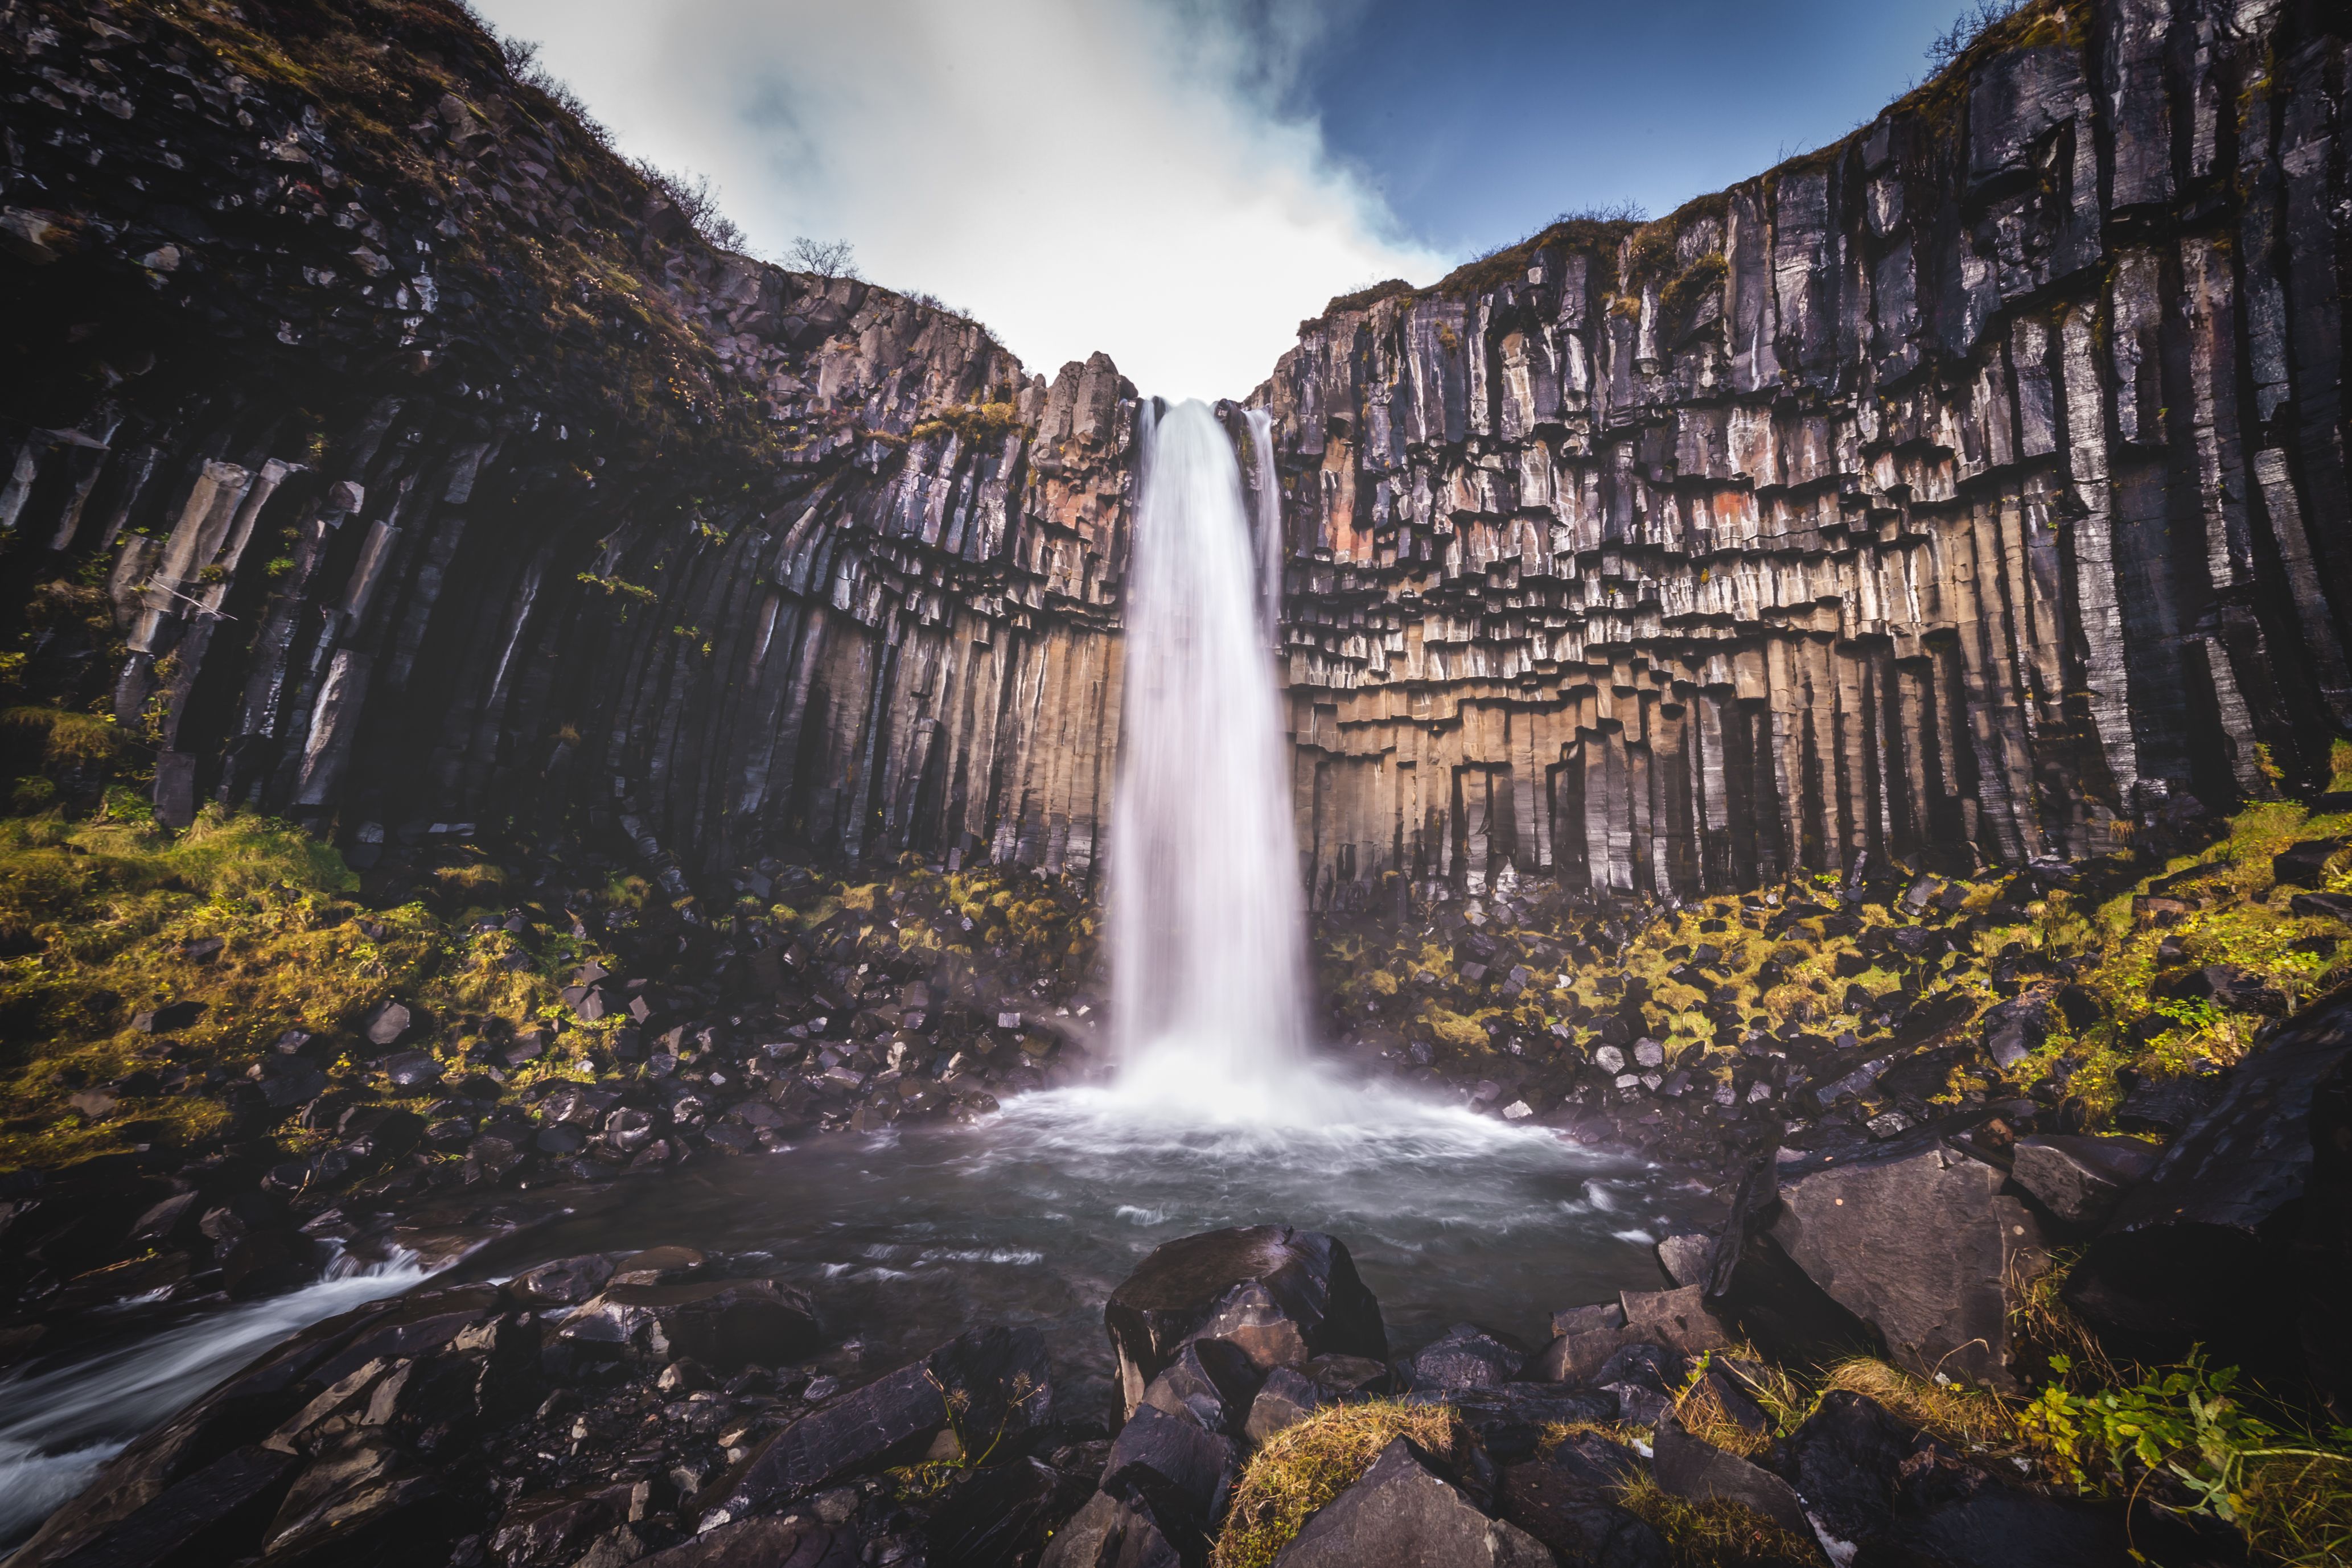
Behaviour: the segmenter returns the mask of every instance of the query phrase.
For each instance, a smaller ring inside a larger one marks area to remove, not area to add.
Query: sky
[[[1147,394],[1244,397],[1329,297],[1391,277],[1425,285],[1466,258],[1516,241],[1565,212],[1632,202],[1654,217],[1864,124],[1923,74],[1926,45],[1952,23],[1959,0],[474,0],[502,34],[531,41],[631,155],[709,179],[755,254],[785,262],[797,237],[850,240],[861,276],[896,290],[927,293],[981,320],[1034,372],[1105,350]]]

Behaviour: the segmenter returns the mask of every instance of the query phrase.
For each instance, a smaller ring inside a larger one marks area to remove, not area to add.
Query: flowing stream
[[[674,1243],[764,1256],[768,1269],[809,1289],[839,1343],[824,1360],[845,1382],[877,1375],[977,1322],[1036,1323],[1049,1335],[1063,1412],[1110,1414],[1110,1365],[1099,1314],[1108,1293],[1159,1243],[1219,1226],[1282,1222],[1339,1234],[1381,1301],[1395,1350],[1411,1350],[1465,1319],[1541,1342],[1550,1311],[1663,1283],[1652,1247],[1704,1199],[1664,1173],[1575,1149],[1552,1134],[1405,1092],[1316,1052],[1310,1035],[1303,902],[1292,815],[1291,759],[1270,653],[1279,519],[1251,517],[1233,444],[1207,407],[1187,402],[1148,421],[1127,628],[1125,731],[1108,875],[1118,1071],[1110,1084],[1018,1097],[981,1126],[915,1125],[878,1135],[814,1137],[772,1155],[698,1161],[676,1174],[626,1184],[619,1207],[533,1234],[531,1254],[457,1270],[451,1278],[494,1278],[547,1258]],[[115,1452],[265,1349],[317,1320],[417,1282],[415,1269],[350,1272],[277,1301],[223,1306],[164,1328],[31,1364],[0,1381],[0,1547],[27,1532]],[[1252,420],[1262,496],[1271,485],[1270,427]]]

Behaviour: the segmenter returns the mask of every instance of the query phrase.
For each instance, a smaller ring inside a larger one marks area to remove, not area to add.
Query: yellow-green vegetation
[[[1401,1435],[1440,1457],[1452,1453],[1456,1437],[1452,1412],[1442,1406],[1382,1400],[1326,1408],[1271,1437],[1256,1450],[1234,1490],[1226,1521],[1211,1558],[1212,1568],[1266,1568],[1310,1517],[1360,1479],[1389,1444]]]
[[[2234,1369],[2210,1369],[2199,1355],[2179,1365],[2148,1369],[2048,1356],[2054,1380],[2029,1400],[1917,1375],[1875,1359],[1855,1356],[1823,1368],[1810,1388],[1735,1348],[1740,1381],[1771,1423],[1768,1433],[1751,1433],[1728,1416],[1705,1378],[1712,1356],[1701,1358],[1675,1401],[1676,1417],[1692,1435],[1730,1452],[1757,1457],[1802,1425],[1834,1390],[1868,1397],[1903,1422],[1964,1453],[2021,1462],[2041,1482],[2089,1496],[2135,1495],[2176,1510],[2210,1515],[2242,1530],[2257,1561],[2312,1568],[2342,1563],[2352,1546],[2352,1427],[2309,1433],[2238,1389]],[[1688,1556],[1675,1534],[1677,1563],[1739,1561],[1710,1556],[1713,1529],[1669,1513],[1696,1543]],[[1641,1506],[1633,1508],[1664,1534],[1667,1529]]]
[[[1072,884],[1020,868],[989,865],[954,873],[933,871],[917,855],[905,856],[896,875],[863,883],[818,883],[800,895],[800,904],[776,903],[761,912],[773,928],[821,945],[845,937],[862,951],[881,941],[907,955],[929,955],[945,980],[956,979],[959,967],[1016,953],[1029,963],[1075,984],[1092,971],[1099,934],[1098,913]]]
[[[1767,1517],[1725,1498],[1696,1500],[1667,1493],[1645,1474],[1630,1480],[1617,1492],[1619,1504],[1651,1526],[1665,1542],[1675,1568],[1741,1568],[1745,1564],[1771,1563],[1801,1563],[1818,1560],[1818,1547]]]
[[[578,956],[565,937],[520,969],[509,963],[516,941],[502,930],[471,936],[465,926],[507,899],[504,875],[476,852],[440,872],[442,911],[416,903],[374,911],[355,902],[359,883],[334,850],[286,823],[211,809],[177,834],[134,817],[70,822],[54,815],[0,821],[0,1169],[58,1164],[143,1144],[187,1145],[226,1130],[218,1099],[169,1089],[122,1097],[110,1113],[89,1114],[69,1103],[77,1090],[148,1073],[241,1072],[282,1030],[349,1029],[394,997],[458,1026],[438,1047],[454,1067],[469,1043],[464,1026],[495,1018],[518,1026],[561,1014],[556,971]],[[164,1035],[133,1029],[134,1016],[173,1003],[201,1003],[202,1017]],[[572,1052],[534,1065],[525,1076],[576,1071]]]
[[[1023,427],[1017,406],[1010,402],[982,402],[950,405],[934,416],[915,424],[911,434],[916,439],[952,433],[968,444],[1001,441],[1008,434]]]

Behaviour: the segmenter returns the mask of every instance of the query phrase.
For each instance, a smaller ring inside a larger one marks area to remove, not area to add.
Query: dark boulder
[[[538,1307],[576,1306],[593,1297],[614,1275],[614,1265],[601,1254],[588,1254],[577,1257],[557,1260],[530,1268],[509,1282],[508,1289],[523,1301]]]
[[[1656,1422],[1652,1467],[1654,1479],[1662,1490],[1692,1501],[1723,1500],[1732,1502],[1770,1520],[1801,1540],[1812,1541],[1812,1531],[1801,1499],[1786,1480],[1753,1462],[1693,1437],[1670,1416]]]
[[[1421,1568],[1440,1563],[1451,1568],[1555,1568],[1547,1546],[1514,1524],[1489,1516],[1423,1461],[1408,1440],[1401,1437],[1390,1444],[1361,1479],[1307,1521],[1297,1536],[1275,1557],[1276,1568]]]
[[[1202,1340],[1183,1345],[1175,1361],[1154,1379],[1141,1405],[1192,1420],[1204,1430],[1236,1437],[1249,1420],[1262,1384],[1270,1381],[1238,1347],[1225,1341]],[[1278,1367],[1274,1374],[1304,1383],[1302,1375]]]
[[[1192,1521],[1160,1518],[1150,1499],[1141,1496],[1125,1499],[1099,1490],[1055,1534],[1039,1561],[1039,1568],[1201,1568],[1207,1556],[1208,1542]]]
[[[1279,1366],[1268,1374],[1247,1415],[1244,1435],[1253,1443],[1261,1443],[1276,1433],[1306,1418],[1327,1402],[1323,1392],[1301,1372]]]
[[[2003,1193],[2004,1174],[1924,1129],[1875,1147],[1809,1156],[1782,1166],[1778,1174],[1780,1206],[1769,1236],[1822,1291],[1864,1323],[1895,1361],[1922,1376],[1942,1372],[2004,1387],[2014,1385],[2009,1368],[2011,1287],[2042,1268],[2047,1251],[2038,1221],[2024,1203]]]
[[[1784,1441],[1781,1469],[1829,1533],[1849,1542],[1865,1542],[1885,1535],[1894,1524],[1896,1492],[1903,1468],[1920,1440],[1921,1436],[1868,1397],[1844,1390],[1832,1390],[1824,1395],[1817,1410]]]
[[[2324,886],[2330,863],[2345,848],[2341,841],[2319,840],[2296,843],[2273,857],[2273,871],[2275,883],[2313,889]]]
[[[1171,1494],[1181,1499],[1188,1513],[1205,1522],[1221,1519],[1226,1496],[1238,1468],[1239,1451],[1234,1440],[1203,1428],[1187,1416],[1171,1416],[1147,1404],[1139,1406],[1115,1440],[1101,1478],[1101,1489],[1117,1496],[1150,1495],[1158,1498]]]
[[[563,1568],[578,1560],[594,1541],[630,1517],[633,1486],[627,1481],[603,1481],[524,1497],[509,1507],[488,1537],[489,1551],[505,1568]]]
[[[1591,1434],[1580,1433],[1570,1437],[1542,1459],[1514,1465],[1505,1471],[1502,1496],[1503,1516],[1552,1550],[1559,1562],[1583,1568],[1667,1568],[1673,1557],[1664,1539],[1650,1526],[1614,1500],[1618,1487],[1640,1472],[1640,1463],[1631,1452]]]
[[[2011,1179],[2057,1219],[2074,1228],[2095,1228],[2105,1222],[2128,1189],[2151,1173],[2163,1151],[2154,1145],[2130,1137],[2104,1137],[2077,1134],[2045,1134],[2018,1139],[2012,1148]]]
[[[2158,996],[2169,999],[2205,1000],[2224,1010],[2256,1012],[2273,1017],[2284,1016],[2290,1007],[2286,996],[2262,977],[2235,965],[2223,964],[2180,970],[2164,977],[2152,988]]]
[[[1441,1393],[1465,1389],[1498,1387],[1516,1379],[1528,1359],[1527,1348],[1514,1339],[1465,1322],[1451,1325],[1442,1337],[1415,1354],[1410,1364],[1410,1388],[1415,1393]]]
[[[943,1431],[952,1430],[961,1441],[988,1448],[1017,1439],[1051,1418],[1051,1391],[1043,1335],[1034,1328],[971,1330],[914,1364],[833,1400],[782,1429],[755,1450],[723,1487],[722,1499],[702,1520],[703,1526],[740,1519],[843,1479],[921,1457]]]
[[[1104,1318],[1118,1359],[1124,1411],[1131,1411],[1184,1343],[1194,1338],[1223,1339],[1239,1346],[1257,1366],[1297,1365],[1319,1354],[1338,1353],[1385,1361],[1388,1347],[1377,1301],[1360,1281],[1345,1246],[1331,1236],[1268,1225],[1208,1232],[1163,1244],[1111,1294]]]
[[[2342,1396],[2341,1312],[2352,1245],[2344,1218],[2352,1192],[2352,1133],[2344,1110],[2352,1092],[2352,999],[2312,1009],[2238,1065],[2216,1106],[2180,1133],[2146,1180],[2131,1190],[2067,1279],[2063,1296],[2073,1309],[2127,1353],[2147,1360],[2170,1360],[2202,1342],[2219,1362],[2236,1362],[2258,1375],[2292,1381],[2316,1375],[2324,1393]]]
[[[803,1358],[817,1348],[819,1334],[810,1299],[795,1287],[772,1280],[715,1280],[670,1284],[611,1284],[566,1319],[558,1333],[563,1341],[583,1349],[643,1355],[662,1365],[684,1356],[729,1372],[753,1364],[771,1366]]]
[[[1556,1431],[1617,1420],[1620,1412],[1617,1396],[1605,1391],[1565,1389],[1552,1385],[1522,1382],[1494,1388],[1460,1390],[1444,1400],[1486,1456],[1498,1465],[1510,1465],[1535,1456]]]
[[[386,1564],[428,1561],[444,1555],[468,1521],[466,1511],[452,1507],[442,1479],[416,1463],[387,1437],[372,1434],[352,1437],[333,1446],[310,1463],[295,1480],[272,1523],[264,1549],[270,1563]]]

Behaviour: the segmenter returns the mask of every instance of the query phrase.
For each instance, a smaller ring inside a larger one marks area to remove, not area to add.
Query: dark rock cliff
[[[362,847],[406,823],[588,815],[633,837],[673,886],[782,853],[884,858],[911,849],[1088,867],[1117,712],[1116,602],[1134,395],[1106,358],[1032,379],[975,324],[863,283],[790,274],[705,245],[679,209],[544,93],[512,79],[498,47],[455,7],[431,0],[280,0],[246,6],[34,3],[0,7],[5,309],[5,614],[28,634],[25,684],[81,703],[110,691],[122,731],[152,752],[158,809],[181,821],[209,797],[320,821]]]
[[[2342,645],[2352,588],[2343,462],[2344,36],[2335,9],[2251,0],[2105,0],[2027,9],[1854,136],[1648,225],[1565,223],[1434,286],[1333,302],[1249,402],[1272,414],[1289,561],[1284,614],[1303,850],[1326,903],[1391,869],[1470,889],[1531,873],[1611,890],[1669,893],[1924,853],[2012,861],[2114,849],[2151,814],[2315,784],[2352,699]],[[216,797],[317,821],[359,850],[405,823],[575,820],[628,833],[680,893],[772,856],[988,855],[1091,873],[1109,791],[1135,392],[1102,356],[1044,382],[966,321],[866,285],[788,273],[725,253],[438,0],[261,0],[241,6],[15,0],[1,10],[4,584],[28,692],[110,706],[152,759],[167,818]]]
[[[1646,225],[1564,223],[1428,290],[1334,301],[1253,400],[1276,415],[1288,528],[1287,657],[1300,758],[1300,811],[1321,895],[1391,865],[1476,887],[1490,877],[1543,872],[1597,887],[1669,894],[1924,852],[2010,862],[2104,852],[2184,794],[2210,806],[2323,782],[2329,743],[2347,719],[2346,615],[2352,600],[2344,459],[2342,274],[2347,239],[2341,12],[2327,6],[2190,0],[2031,6],[1979,41],[1958,65],[1845,140]]]

